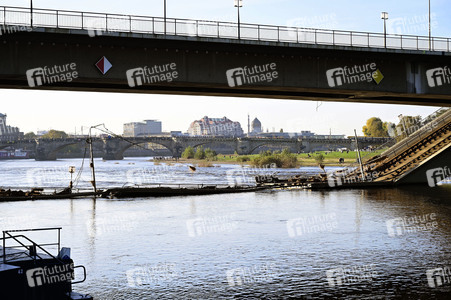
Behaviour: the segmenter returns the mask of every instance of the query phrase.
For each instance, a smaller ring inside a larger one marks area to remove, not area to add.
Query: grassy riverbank
[[[299,154],[291,154],[298,159],[294,167],[307,166],[318,166],[318,162],[315,159],[316,156],[322,154],[324,158],[322,164],[329,166],[337,166],[351,164],[357,162],[357,152],[351,151],[342,153],[340,152],[320,151],[309,154],[305,153]],[[246,155],[228,155],[218,154],[215,161],[210,161],[195,159],[179,159],[179,163],[186,163],[196,165],[203,167],[213,166],[215,164],[232,164],[253,165],[253,163],[261,157],[260,154]],[[362,151],[361,154],[363,161],[365,161],[383,152],[382,149],[378,151],[368,152]],[[340,165],[339,161],[340,157],[344,159],[344,163]]]

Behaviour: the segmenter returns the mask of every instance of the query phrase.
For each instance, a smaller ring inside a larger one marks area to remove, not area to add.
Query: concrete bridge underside
[[[32,32],[19,32],[0,36],[0,88],[30,89],[27,82],[26,71],[34,68],[75,63],[79,77],[73,81],[41,86],[36,88],[50,90],[149,93],[189,95],[246,97],[375,103],[407,104],[435,106],[451,106],[451,84],[429,87],[426,75],[428,69],[443,67],[450,62],[451,54],[446,52],[426,52],[422,51],[301,44],[210,38],[191,37],[128,33],[107,33],[91,38],[85,30],[34,28]],[[326,75],[327,70],[375,63],[385,78],[378,84],[373,81],[330,87]],[[171,82],[150,84],[132,88],[127,83],[126,71],[137,67],[171,64],[177,64],[178,78]],[[277,64],[278,79],[269,82],[232,87],[227,84],[226,70],[240,67],[271,64]],[[104,76],[94,65],[104,55],[114,66]]]

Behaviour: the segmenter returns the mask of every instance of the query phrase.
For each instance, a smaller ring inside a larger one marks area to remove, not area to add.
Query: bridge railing
[[[32,15],[29,8],[11,7],[0,7],[0,24],[8,25],[31,26],[70,29],[87,29],[90,36],[100,35],[104,32],[125,32],[136,33],[219,38],[238,39],[238,23],[228,22],[169,18],[140,16],[59,10],[39,9],[33,9]],[[248,40],[299,43],[321,45],[346,46],[377,48],[384,48],[384,33],[377,33],[295,27],[240,23],[240,31],[241,39]],[[418,36],[410,35],[386,34],[386,48],[393,49],[440,51],[451,52],[451,38],[437,37]]]

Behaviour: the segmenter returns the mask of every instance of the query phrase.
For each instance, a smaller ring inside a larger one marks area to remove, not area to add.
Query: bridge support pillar
[[[102,158],[105,160],[123,160],[124,158],[123,153],[121,150],[123,141],[119,139],[104,139],[103,142],[103,153]]]
[[[57,160],[56,153],[54,152],[49,152],[45,147],[41,147],[37,146],[35,152],[35,160],[38,161],[53,161]]]
[[[250,142],[246,140],[239,139],[236,141],[235,150],[239,155],[246,155],[250,154],[251,148]]]

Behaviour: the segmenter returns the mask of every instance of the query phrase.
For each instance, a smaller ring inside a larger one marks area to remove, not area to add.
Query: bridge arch
[[[264,146],[273,145],[275,145],[274,144],[266,142],[266,143],[259,144],[250,149],[248,152],[249,155],[254,153],[254,151]],[[294,145],[295,147],[295,144],[287,144],[285,145],[283,144],[276,145],[282,149],[289,148],[291,152],[292,149]]]
[[[121,147],[116,153],[119,157],[123,157],[125,152],[126,151],[132,147],[134,146],[152,143],[155,144],[159,145],[169,150],[172,156],[174,155],[174,149],[172,149],[172,147],[162,142],[152,141],[139,141],[141,142],[131,143],[127,142],[124,147]],[[156,152],[155,151],[151,149],[149,149],[147,150]]]
[[[57,153],[66,148],[72,145],[78,145],[76,144],[86,143],[85,139],[78,139],[80,140],[76,140],[65,143],[57,146],[48,151],[47,150],[45,142],[42,144],[37,143],[36,148],[36,160],[56,160],[57,158]]]

